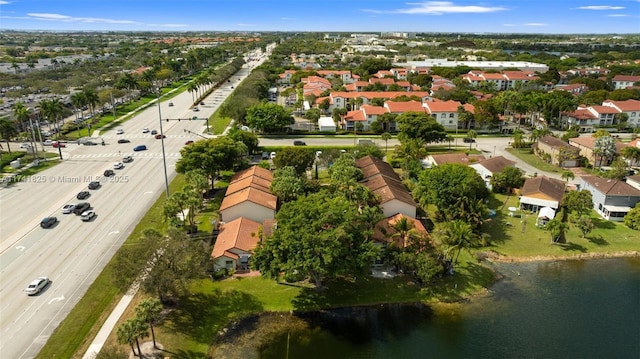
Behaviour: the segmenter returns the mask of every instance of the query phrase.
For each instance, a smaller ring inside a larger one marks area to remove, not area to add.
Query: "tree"
[[[255,153],[259,146],[259,139],[257,135],[253,132],[245,131],[237,127],[232,127],[229,131],[227,135],[233,140],[237,142],[242,142],[247,148],[248,153],[251,154]]]
[[[137,305],[135,309],[137,317],[142,321],[148,324],[151,330],[152,337],[153,343],[154,348],[158,349],[157,348],[154,329],[154,323],[158,322],[160,318],[160,315],[163,309],[161,302],[155,298],[148,298],[143,300]]]
[[[316,124],[321,116],[321,114],[320,109],[316,108],[311,108],[305,113],[304,118]]]
[[[444,127],[433,118],[425,113],[415,112],[406,112],[396,117],[397,118],[399,133],[398,138],[403,142],[409,139],[420,139],[426,143],[441,142],[447,137],[447,134]]]
[[[392,136],[389,132],[385,132],[381,134],[381,139],[385,141],[385,157],[388,151],[388,140],[392,138]]]
[[[516,167],[510,166],[503,169],[503,171],[496,173],[491,177],[490,182],[493,192],[500,193],[510,193],[511,190],[515,188],[520,188],[524,183],[524,177],[522,171]]]
[[[134,355],[135,356],[141,355],[140,348],[138,347],[139,354],[137,354],[133,345],[137,340],[136,332],[135,331],[134,323],[131,319],[124,322],[118,326],[117,331],[117,339],[118,343],[123,344],[129,344]]]
[[[474,142],[478,135],[476,131],[474,130],[469,130],[466,135],[467,138],[472,140],[470,141],[469,142],[469,150],[471,150],[472,143]]]
[[[292,166],[285,166],[274,171],[273,176],[273,180],[270,187],[271,192],[278,197],[279,200],[283,203],[293,201],[306,193],[307,189],[307,182],[305,178],[300,176]]]
[[[563,170],[561,173],[561,178],[568,182],[569,180],[573,180],[575,177],[575,175],[573,171],[567,170]]]
[[[5,117],[0,117],[0,135],[6,142],[7,148],[7,152],[11,154],[10,143],[11,139],[16,136],[18,132],[14,123]]]
[[[636,230],[640,230],[640,202],[636,204],[634,208],[630,210],[624,218],[624,224],[628,226],[630,228]]]
[[[473,228],[466,222],[459,220],[454,220],[456,221],[442,223],[436,231],[437,237],[442,245],[446,248],[444,250],[446,261],[446,265],[448,272],[453,273],[454,264],[458,263],[458,258],[462,249],[469,249],[477,245],[477,235],[473,233]]]
[[[295,123],[290,111],[279,105],[272,103],[261,103],[261,104],[249,107],[246,114],[245,120],[247,125],[263,132],[269,132],[280,131],[287,126]]]
[[[581,215],[577,220],[575,224],[577,228],[581,231],[582,237],[585,238],[595,227],[595,226],[590,216],[586,215]]]
[[[568,210],[571,215],[572,213],[576,219],[582,216],[590,213],[593,207],[593,203],[592,196],[591,192],[585,189],[578,191],[570,191],[566,193],[563,197],[562,202],[564,207]]]
[[[462,128],[470,129],[471,124],[474,118],[472,113],[464,108],[464,106],[459,106],[457,109],[458,116],[459,120],[460,121],[458,122],[463,124]]]
[[[317,289],[321,289],[325,279],[341,275],[362,273],[378,255],[376,246],[366,240],[358,228],[362,220],[357,208],[345,197],[338,194],[321,191],[284,204],[277,214],[278,225],[271,237],[258,244],[252,257],[252,266],[260,271],[264,277],[278,278],[282,274],[286,277],[311,278]]]
[[[477,231],[487,209],[483,202],[488,197],[489,192],[483,180],[473,168],[460,164],[443,164],[421,173],[416,184],[413,195],[423,208],[427,208],[428,204],[436,205],[438,217],[445,221],[463,220],[471,224],[473,229]]]
[[[635,146],[625,146],[625,147],[621,149],[621,154],[628,162],[630,167],[634,164],[638,164],[640,161],[640,148]]]
[[[593,150],[594,160],[594,166],[597,162],[601,168],[605,159],[607,163],[616,155],[616,147],[614,139],[610,136],[597,137],[595,141]],[[595,160],[599,157],[599,161]]]
[[[299,176],[306,173],[306,170],[312,168],[314,162],[316,158],[315,152],[311,149],[307,148],[293,147],[286,147],[279,151],[274,161],[274,163],[277,168],[288,166],[294,167]]]
[[[554,243],[565,243],[564,234],[568,228],[568,224],[563,221],[563,216],[560,211],[555,217],[546,224],[544,228],[550,232],[551,236],[551,241]]]
[[[176,164],[176,170],[179,174],[194,170],[200,170],[207,175],[211,185],[211,189],[214,189],[215,180],[221,170],[232,170],[236,166],[240,166],[244,160],[244,156],[248,151],[247,147],[241,142],[237,142],[226,136],[198,141],[181,149],[181,157]]]
[[[338,158],[330,168],[329,171],[331,178],[331,183],[337,186],[343,184],[353,181],[356,182],[362,179],[363,174],[362,170],[357,167],[356,166],[355,158],[350,154],[345,153]]]

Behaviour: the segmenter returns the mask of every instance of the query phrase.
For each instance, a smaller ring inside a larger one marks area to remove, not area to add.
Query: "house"
[[[603,106],[611,107],[617,110],[621,114],[626,114],[627,118],[627,125],[630,127],[636,128],[640,126],[640,100],[629,99],[624,101],[618,101],[608,100],[603,102]]]
[[[591,165],[595,167],[602,166],[608,166],[613,160],[613,158],[602,158],[594,156],[593,150],[594,152],[596,138],[589,136],[583,136],[569,139],[569,144],[576,147],[580,150],[580,155],[586,159]],[[626,145],[620,141],[616,141],[616,153],[620,153],[621,149],[625,147]]]
[[[213,261],[215,271],[223,269],[232,270],[249,270],[249,260],[255,247],[259,243],[260,223],[251,220],[244,217],[240,217],[230,222],[221,224],[219,233],[216,240],[211,256]]]
[[[623,181],[592,176],[583,176],[581,179],[581,188],[591,192],[593,201],[594,208],[600,216],[607,220],[614,221],[623,221],[624,217],[640,200],[640,190]]]
[[[549,156],[551,163],[557,166],[564,167],[576,167],[580,166],[579,156],[580,158],[580,149],[560,139],[553,136],[545,136],[540,138],[535,146],[536,151],[539,156]]]
[[[243,216],[260,223],[266,219],[274,219],[277,207],[277,197],[270,193],[251,187],[246,188],[225,196],[219,209],[219,218],[221,222],[229,222]]]
[[[533,212],[537,212],[544,207],[549,207],[553,209],[558,209],[565,192],[565,184],[563,181],[543,176],[537,176],[539,177],[530,178],[526,180],[520,192],[520,208],[523,210],[528,210]]]
[[[593,113],[585,108],[579,108],[571,112],[565,112],[561,113],[561,121],[567,128],[571,127],[575,125],[579,126],[578,132],[594,132],[596,127],[599,126],[600,120],[597,114]]]
[[[447,130],[455,130],[458,126],[458,108],[463,105],[459,102],[450,100],[448,101],[427,101],[423,104],[426,110],[426,112],[445,128]]]
[[[407,243],[406,238],[399,237],[397,230],[393,227],[404,218],[411,224],[415,233],[421,236],[428,237],[429,233],[421,222],[414,218],[408,217],[402,214],[397,214],[383,219],[376,223],[372,237],[373,240],[377,243],[396,246],[398,248],[405,248],[410,243]]]
[[[612,82],[614,86],[614,89],[624,89],[629,87],[633,87],[636,83],[640,82],[640,76],[628,75],[617,75],[613,77]]]
[[[505,168],[514,166],[516,162],[509,160],[502,156],[492,157],[493,158],[485,159],[480,161],[469,165],[469,167],[473,168],[478,173],[485,183],[488,188],[491,189],[490,178],[496,173],[502,172]]]
[[[640,190],[640,175],[635,175],[633,176],[628,176],[626,179],[626,183],[639,190]]]
[[[363,178],[360,182],[375,194],[380,197],[382,210],[385,217],[390,217],[399,213],[403,214],[411,218],[415,218],[417,206],[411,195],[391,166],[382,160],[369,155],[356,160],[356,166],[363,171]]]
[[[249,168],[238,172],[231,178],[229,184],[251,177],[258,177],[266,180],[270,182],[273,180],[273,175],[271,171],[267,169],[257,166],[253,166]]]
[[[378,116],[387,113],[387,109],[381,106],[363,105],[358,110],[350,111],[342,118],[341,125],[342,129],[349,131],[353,131],[356,123],[361,123],[363,127],[361,128],[365,131],[369,130],[372,123],[377,121]],[[383,124],[383,129],[386,131],[396,131],[396,122],[388,123]]]
[[[322,132],[336,132],[336,125],[332,117],[320,117],[318,120],[318,130]]]

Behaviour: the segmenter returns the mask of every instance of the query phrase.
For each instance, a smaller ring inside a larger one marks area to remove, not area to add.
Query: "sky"
[[[0,30],[107,31],[248,31],[252,32],[269,31],[368,32],[390,31],[413,32],[529,33],[561,34],[640,33],[640,0],[472,0],[438,1],[354,0],[131,0],[0,0]]]

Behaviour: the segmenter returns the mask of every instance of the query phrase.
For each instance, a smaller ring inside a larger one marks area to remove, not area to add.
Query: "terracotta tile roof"
[[[260,177],[254,176],[249,176],[235,181],[229,184],[226,190],[225,196],[227,196],[234,193],[247,188],[254,188],[260,190],[264,192],[271,193],[270,191],[271,181],[265,179]]]
[[[351,83],[353,84],[348,84],[344,85],[345,90],[351,92],[351,91],[355,91],[357,90],[356,85],[355,83]]]
[[[322,77],[316,76],[309,76],[305,78],[303,78],[300,80],[304,83],[318,83],[323,84],[330,87],[331,86],[331,82],[328,80]]]
[[[461,103],[457,101],[448,100],[450,101],[439,102],[435,102],[429,101],[424,103],[428,113],[430,114],[444,112],[456,112]]]
[[[403,218],[407,218],[409,222],[413,223],[413,228],[419,235],[430,236],[424,225],[418,220],[399,213],[392,216],[381,220],[375,225],[372,239],[376,241],[390,244],[392,243],[401,248],[405,247],[410,243],[405,243],[403,238],[395,236],[396,230],[394,229],[394,225]]]
[[[570,113],[565,113],[569,116],[580,120],[597,119],[598,117],[586,109],[578,109]]]
[[[253,188],[249,187],[226,196],[224,198],[218,211],[223,211],[227,209],[243,202],[248,201],[267,208],[275,210],[277,205],[277,197],[269,193]]]
[[[640,82],[640,76],[628,75],[615,75],[612,80],[612,81],[627,82]]]
[[[516,162],[509,160],[502,156],[498,156],[479,161],[478,163],[493,173],[501,172],[507,167],[514,166]]]
[[[463,105],[463,108],[467,111],[473,114],[475,113],[475,107],[471,104],[467,103]]]
[[[435,165],[440,165],[450,163],[457,163],[466,165],[484,160],[484,157],[478,155],[474,155],[468,156],[463,153],[453,153],[449,154],[437,154],[431,155]]]
[[[392,78],[370,78],[369,81],[370,84],[380,83],[384,85],[391,85],[395,83],[395,80]]]
[[[366,98],[370,100],[375,98],[390,99],[401,96],[416,96],[422,98],[428,97],[430,93],[423,91],[363,91],[361,92],[331,92],[330,97],[333,98],[340,97],[348,99],[349,98],[356,98],[361,97]]]
[[[539,193],[542,193],[555,200],[561,202],[564,195],[565,189],[565,184],[563,181],[551,178],[544,176],[539,176],[532,178],[526,179],[521,191],[521,196],[528,196]]]
[[[378,77],[379,78],[384,78],[386,76],[393,76],[393,73],[391,71],[387,70],[379,70],[374,76]]]
[[[425,112],[425,108],[423,107],[422,102],[416,101],[399,102],[391,101],[386,101],[384,105],[388,110],[388,112],[394,113],[417,112]]]
[[[370,155],[357,159],[355,165],[363,171],[363,179],[374,176],[380,174],[395,180],[401,182],[399,175],[394,171],[391,165],[384,161],[374,156]]]
[[[219,233],[211,255],[213,259],[225,256],[237,257],[237,255],[228,251],[235,248],[247,252],[251,252],[256,247],[259,240],[258,233],[259,235],[260,224],[244,217],[240,217],[230,222],[221,224]]]
[[[630,100],[622,101],[616,101],[608,100],[604,102],[609,103],[613,105],[619,109],[624,112],[635,111],[640,111],[640,102],[639,100],[629,99]]]
[[[537,76],[532,76],[529,74],[525,72],[521,71],[504,71],[502,72],[508,80],[517,81],[527,81],[539,79],[539,77]]]
[[[365,113],[361,110],[356,110],[352,111],[348,111],[346,115],[344,116],[344,120],[351,121],[365,121],[366,119]]]
[[[369,85],[370,85],[370,83],[366,81],[357,81],[353,83],[356,85],[354,86],[361,87],[365,87]]]
[[[361,107],[360,105],[360,109],[363,110],[366,115],[381,115],[385,113],[387,113],[387,109],[383,106],[362,105]]]
[[[267,180],[271,182],[273,179],[273,175],[271,171],[267,169],[257,166],[253,166],[249,168],[236,173],[231,179],[230,183],[249,177],[254,176],[262,178]]]
[[[404,87],[409,87],[412,85],[407,81],[398,81],[395,83],[399,86]]]
[[[612,107],[607,106],[595,105],[594,106],[590,106],[590,108],[600,114],[615,114],[619,113],[619,111]]]
[[[402,183],[381,174],[375,175],[365,179],[360,182],[381,198],[381,204],[383,204],[393,200],[398,200],[413,206],[417,208],[417,206],[410,193]]]
[[[505,80],[505,77],[500,73],[482,73],[481,77],[487,80],[488,81],[496,81]]]
[[[595,176],[582,176],[581,179],[588,183],[593,187],[597,188],[601,193],[607,196],[633,196],[640,197],[640,190],[637,189],[623,181],[612,179],[603,178]]]

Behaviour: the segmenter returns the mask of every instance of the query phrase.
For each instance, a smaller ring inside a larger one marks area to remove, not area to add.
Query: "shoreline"
[[[602,253],[604,252],[588,253],[580,253],[572,255],[563,256],[549,255],[541,255],[521,257],[502,255],[492,251],[487,252],[487,257],[483,259],[489,262],[516,263],[520,263],[544,261],[576,260],[593,259],[617,258],[634,257],[640,257],[640,250],[635,251],[619,251]]]

